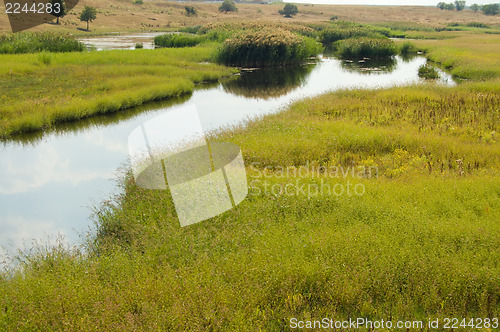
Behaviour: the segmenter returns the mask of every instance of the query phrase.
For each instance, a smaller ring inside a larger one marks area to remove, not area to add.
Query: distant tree
[[[279,10],[279,14],[282,15],[283,15],[288,18],[290,18],[298,13],[298,9],[296,5],[289,3],[288,3],[284,6],[283,10]]]
[[[452,3],[448,3],[447,5],[446,3],[444,9],[449,10],[453,10],[455,9],[455,5]]]
[[[60,24],[59,19],[65,16],[67,11],[65,3],[63,0],[53,0],[50,2],[52,5],[52,11],[50,14],[55,17],[57,18],[57,20],[56,24]]]
[[[471,10],[474,10],[472,11],[477,12],[480,8],[480,6],[478,4],[474,4],[470,6]]]
[[[441,10],[445,9],[446,5],[446,3],[444,2],[439,2],[437,5],[437,7],[441,9]]]
[[[96,8],[88,6],[85,6],[79,17],[80,21],[88,22],[87,23],[87,30],[89,30],[89,22],[95,21],[97,12]]]
[[[455,7],[457,11],[462,11],[465,7],[466,1],[460,1],[456,0],[455,3]]]
[[[224,0],[224,1],[219,8],[219,12],[225,12],[223,13],[232,12],[237,12],[238,10],[234,1],[230,0]]]
[[[192,6],[186,6],[188,5],[185,6],[186,16],[197,16],[197,12],[195,8]]]
[[[499,12],[499,8],[498,4],[490,4],[488,5],[483,5],[481,8],[481,9],[485,15],[497,15]]]

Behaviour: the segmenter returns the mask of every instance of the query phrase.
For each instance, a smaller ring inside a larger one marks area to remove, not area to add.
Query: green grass
[[[318,55],[321,50],[321,45],[311,38],[297,35],[287,30],[275,29],[266,29],[262,30],[245,32],[225,41],[218,51],[215,57],[217,62],[227,65],[246,67],[259,67],[274,66],[291,65],[303,63],[311,57]]]
[[[241,146],[247,164],[250,196],[236,208],[210,220],[184,228],[179,227],[169,192],[138,188],[128,174],[122,177],[123,194],[99,209],[96,236],[86,245],[87,254],[62,248],[44,250],[21,257],[23,270],[0,279],[1,300],[0,328],[7,330],[69,329],[74,330],[180,330],[269,331],[288,330],[290,318],[306,319],[364,317],[375,319],[419,319],[453,317],[497,317],[500,313],[500,223],[500,145],[493,131],[497,131],[499,91],[484,93],[487,88],[476,85],[448,88],[429,85],[371,91],[342,91],[297,102],[283,112],[213,136],[212,139],[234,142]],[[279,167],[334,167],[368,165],[379,168],[377,177],[330,177],[323,174],[283,177]],[[278,189],[297,182],[306,186],[361,184],[365,189],[365,195],[327,195],[285,194]],[[279,190],[265,191],[265,183]]]
[[[385,38],[390,35],[390,30],[386,28],[379,27],[367,25],[358,24],[351,22],[336,22],[332,23],[330,27],[323,29],[319,32],[319,40],[325,45],[329,45],[334,42],[341,40],[352,38],[359,38],[363,37],[374,38]]]
[[[154,42],[155,46],[162,47],[190,47],[195,46],[206,40],[206,38],[202,36],[185,33],[181,34],[171,33],[173,34],[166,34],[157,36],[154,38]]]
[[[458,31],[456,32],[440,32],[446,34],[451,38],[439,40],[416,40],[411,42],[418,48],[426,52],[426,57],[432,61],[440,64],[445,68],[451,71],[452,75],[458,78],[470,80],[485,80],[498,79],[500,76],[500,49],[500,40],[497,35],[487,34],[483,33],[479,34],[467,31]]]
[[[429,79],[435,79],[439,78],[439,72],[433,67],[427,64],[419,67],[418,72],[418,76],[422,78]]]
[[[192,92],[195,83],[216,80],[221,77],[231,75],[234,70],[213,64],[202,64],[211,57],[214,50],[213,44],[189,49],[172,49],[88,52],[80,53],[48,53],[17,55],[0,55],[0,83],[2,87],[0,94],[0,137],[7,137],[17,134],[48,128],[57,123],[72,121],[96,115],[119,111],[151,101],[172,97]]]
[[[21,32],[23,33],[9,34],[0,34],[0,54],[36,53],[41,51],[54,52],[80,52],[86,50],[85,45],[77,40],[72,36],[68,34],[60,34],[45,32]]]
[[[352,38],[338,41],[333,44],[333,47],[340,58],[345,59],[372,58],[378,59],[383,58],[387,58],[395,55],[398,53],[398,49],[393,41],[388,39],[374,38],[366,38]]]

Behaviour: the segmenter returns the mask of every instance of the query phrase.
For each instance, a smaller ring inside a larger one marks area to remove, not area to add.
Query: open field
[[[355,6],[339,5],[335,6],[319,5],[298,5],[299,13],[295,18],[289,19],[279,15],[277,11],[284,6],[278,3],[269,5],[253,4],[238,4],[239,11],[235,13],[218,13],[218,4],[189,2],[189,5],[195,7],[198,13],[197,17],[186,17],[185,12],[185,3],[181,3],[161,1],[147,1],[142,5],[134,5],[132,1],[112,0],[104,2],[95,0],[82,0],[67,16],[61,19],[61,25],[45,24],[32,30],[60,31],[83,34],[89,34],[76,28],[86,28],[85,22],[80,22],[77,17],[85,5],[92,6],[98,8],[97,20],[89,25],[93,33],[100,33],[133,30],[162,30],[177,29],[181,27],[223,21],[238,21],[242,20],[261,21],[290,21],[315,22],[328,21],[334,14],[341,20],[353,21],[363,23],[396,22],[403,22],[427,26],[443,27],[451,23],[476,22],[492,25],[500,25],[500,16],[488,16],[468,10],[459,13],[455,11],[442,11],[436,7],[408,6]],[[0,15],[0,31],[10,31],[7,15]]]

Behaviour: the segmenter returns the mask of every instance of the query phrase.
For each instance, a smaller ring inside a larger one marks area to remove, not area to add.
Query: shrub
[[[59,34],[48,32],[25,32],[21,33],[0,35],[0,54],[13,53],[33,53],[45,51],[50,52],[69,52],[76,51],[80,52],[86,50],[85,45],[77,40],[72,36],[68,34]]]
[[[197,25],[195,26],[190,26],[181,28],[177,31],[182,32],[189,33],[191,34],[195,34],[199,32],[202,26],[201,25]]]
[[[160,47],[186,47],[195,46],[205,40],[205,37],[203,36],[188,34],[165,34],[154,37],[154,45]]]
[[[333,16],[329,18],[331,19],[329,20],[333,21],[338,20],[338,16],[336,15]]]
[[[290,18],[298,13],[298,8],[297,6],[293,4],[287,3],[284,7],[283,9],[278,11],[280,15],[284,15],[285,17]]]
[[[422,78],[429,79],[435,79],[439,78],[439,74],[437,70],[433,67],[426,64],[419,67],[418,72],[418,76]]]
[[[232,12],[237,12],[238,10],[238,8],[236,6],[234,1],[230,0],[224,0],[224,1],[219,8],[218,7],[219,12],[225,12],[223,13]]]
[[[280,29],[264,29],[245,33],[228,40],[221,46],[216,55],[216,61],[223,64],[236,66],[249,67],[258,67],[288,65],[302,63],[310,57],[318,54],[321,50],[321,45],[311,38],[300,36],[288,31]]]
[[[497,15],[499,12],[499,8],[498,4],[488,4],[490,5],[485,5],[481,7],[481,9],[485,15]]]
[[[362,58],[381,58],[390,57],[397,54],[397,49],[393,41],[388,39],[372,38],[366,38],[353,38],[339,41],[334,44],[334,48],[340,57],[345,59]]]
[[[135,48],[136,49],[143,49],[143,43],[136,43]]]
[[[186,16],[197,16],[197,10],[192,6],[186,6],[188,5],[185,6]]]
[[[488,29],[492,28],[490,26],[483,23],[477,22],[470,22],[466,24],[467,27],[471,27],[480,28]]]
[[[413,44],[409,42],[403,42],[399,47],[400,54],[404,55],[413,54],[417,53],[417,50]]]
[[[134,3],[135,4],[140,5],[144,4],[143,0],[135,0]]]

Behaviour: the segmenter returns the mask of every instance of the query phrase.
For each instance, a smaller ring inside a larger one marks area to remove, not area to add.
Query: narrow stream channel
[[[54,131],[21,136],[0,145],[0,247],[13,254],[19,248],[29,249],[36,243],[53,243],[58,236],[70,243],[79,243],[79,235],[85,234],[93,226],[92,215],[93,208],[116,192],[115,182],[117,169],[126,165],[128,157],[127,139],[131,131],[142,123],[182,104],[193,104],[197,107],[204,130],[208,131],[223,126],[240,123],[250,118],[279,111],[295,100],[341,89],[373,88],[422,83],[417,74],[418,67],[427,61],[423,56],[405,60],[398,56],[391,62],[373,64],[341,61],[330,57],[324,57],[317,63],[295,68],[259,70],[248,72],[215,84],[199,85],[192,95],[148,105],[109,116],[101,116],[73,124],[58,126]],[[440,84],[455,85],[448,74],[441,72]]]

